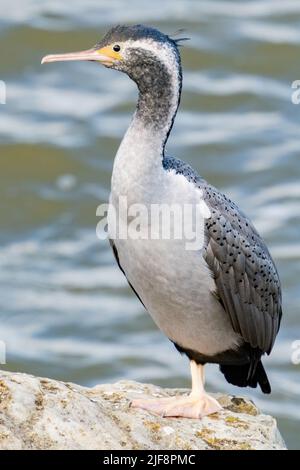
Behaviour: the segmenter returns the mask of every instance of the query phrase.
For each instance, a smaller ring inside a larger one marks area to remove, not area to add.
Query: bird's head
[[[92,48],[84,51],[62,54],[47,55],[42,59],[42,63],[61,61],[92,61],[100,63],[107,67],[115,69],[124,72],[140,85],[143,83],[147,85],[147,80],[156,75],[160,69],[164,69],[171,73],[177,72],[181,74],[180,61],[180,57],[177,44],[181,39],[173,39],[157,30],[153,28],[141,25],[133,26],[117,26],[113,28]]]

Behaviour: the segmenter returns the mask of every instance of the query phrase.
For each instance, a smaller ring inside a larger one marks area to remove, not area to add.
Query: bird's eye
[[[113,50],[116,52],[119,52],[121,48],[118,44],[117,44],[113,46]]]

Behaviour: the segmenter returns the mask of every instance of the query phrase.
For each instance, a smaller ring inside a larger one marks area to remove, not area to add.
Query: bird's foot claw
[[[181,397],[174,397],[154,399],[143,399],[133,400],[131,406],[135,408],[140,408],[163,417],[181,417],[198,419],[217,412],[222,409],[221,405],[214,398],[207,394],[204,393],[196,397],[192,395]]]

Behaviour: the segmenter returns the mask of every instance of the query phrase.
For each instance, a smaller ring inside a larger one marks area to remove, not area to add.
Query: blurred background
[[[148,23],[170,34],[183,27],[191,40],[181,49],[184,72],[184,87],[181,107],[168,147],[169,153],[185,159],[209,181],[223,190],[248,213],[267,242],[280,271],[284,296],[284,316],[281,331],[272,354],[265,362],[273,389],[272,396],[263,396],[259,391],[243,390],[230,386],[214,366],[208,366],[208,386],[211,390],[247,394],[266,412],[275,416],[289,448],[300,448],[300,366],[291,364],[292,342],[299,339],[300,208],[300,107],[291,103],[291,83],[300,77],[300,0],[223,1],[219,0],[141,0],[73,0],[69,2],[45,0],[1,0],[0,37],[1,44],[0,79],[5,81],[7,89],[6,105],[0,105],[0,336],[7,346],[7,364],[2,368],[91,385],[126,378],[172,387],[189,386],[187,362],[157,328],[127,285],[114,260],[107,242],[96,238],[96,207],[108,200],[113,159],[134,108],[137,96],[135,87],[126,76],[91,63],[69,63],[40,66],[41,57],[51,52],[64,52],[89,48],[99,40],[108,28],[117,23]]]

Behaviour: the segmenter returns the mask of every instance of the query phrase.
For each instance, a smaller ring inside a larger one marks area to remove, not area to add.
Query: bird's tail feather
[[[263,393],[267,394],[271,393],[271,387],[267,376],[265,370],[261,361],[258,361],[255,367],[250,363],[243,365],[220,365],[220,369],[229,383],[242,387],[251,386],[249,387],[255,388],[259,385]]]

